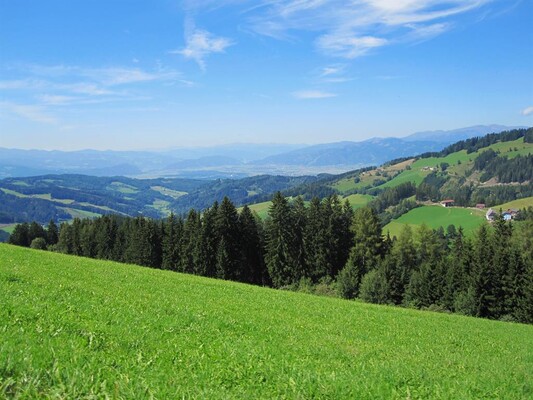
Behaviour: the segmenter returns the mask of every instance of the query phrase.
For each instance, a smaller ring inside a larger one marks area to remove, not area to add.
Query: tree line
[[[300,289],[325,285],[329,291],[348,299],[358,298],[368,302],[438,310],[489,318],[533,323],[533,210],[526,210],[519,229],[500,218],[492,226],[482,225],[474,238],[465,237],[461,228],[457,229],[452,225],[445,229],[433,230],[423,226],[415,233],[407,225],[398,238],[384,235],[377,210],[367,207],[353,211],[348,202],[342,203],[336,195],[320,200],[314,197],[308,204],[301,198],[289,199],[278,192],[273,198],[268,217],[264,222],[245,205],[239,212],[227,197],[200,213],[193,209],[184,217],[172,215],[162,220],[107,215],[93,219],[76,219],[71,223],[62,223],[59,228],[52,220],[45,229],[36,223],[16,225],[10,240],[12,244],[61,252],[81,256],[136,264],[151,267],[278,288]]]

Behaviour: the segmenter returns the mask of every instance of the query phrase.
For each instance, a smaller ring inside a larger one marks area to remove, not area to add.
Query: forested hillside
[[[497,218],[493,225],[483,224],[472,239],[465,236],[461,228],[449,226],[446,232],[422,227],[414,232],[407,225],[396,240],[383,233],[377,211],[368,207],[353,211],[349,203],[342,204],[335,195],[321,201],[315,197],[307,207],[300,196],[291,202],[278,192],[274,197],[265,221],[255,217],[246,205],[239,213],[228,197],[200,213],[192,209],[185,219],[172,215],[163,221],[139,217],[106,216],[94,219],[75,220],[72,224],[62,223],[58,232],[52,221],[46,230],[35,223],[17,225],[10,238],[12,244],[61,252],[81,256],[111,260],[223,279],[288,289],[303,290],[384,304],[390,304],[452,312],[481,317],[533,323],[533,208],[522,211],[524,220],[520,225]]]
[[[226,195],[238,204],[248,203],[265,196],[269,198],[275,191],[284,190],[293,186],[316,181],[317,177],[258,176],[236,180],[229,179],[209,180],[199,180],[175,178],[145,179],[136,179],[121,177],[97,177],[81,175],[47,175],[27,178],[8,178],[0,181],[0,224],[37,221],[44,224],[52,219],[57,222],[70,220],[76,217],[93,217],[106,214],[117,214],[131,216],[143,215],[154,218],[166,217],[172,212],[184,215],[191,208],[203,209],[210,206],[214,200],[221,201]]]

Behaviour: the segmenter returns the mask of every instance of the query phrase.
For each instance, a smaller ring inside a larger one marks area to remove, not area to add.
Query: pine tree
[[[57,226],[53,219],[51,219],[47,227],[46,232],[46,241],[48,245],[53,245],[57,244],[59,237],[59,231]]]
[[[17,224],[14,229],[9,238],[9,243],[14,245],[26,247],[30,246],[31,242],[29,234],[29,223],[23,223],[21,224]]]
[[[266,283],[264,278],[267,273],[265,269],[263,250],[261,244],[261,240],[258,226],[259,222],[252,213],[249,207],[245,205],[240,213],[239,218],[241,237],[241,244],[243,265],[245,280],[246,282],[261,285]]]
[[[339,288],[341,296],[345,298],[353,298],[358,296],[359,290],[359,286],[364,275],[377,266],[381,258],[384,254],[384,246],[380,222],[377,213],[371,208],[365,207],[357,210],[354,214],[352,228],[354,244],[351,249],[348,261],[346,265],[339,276]]]
[[[475,249],[472,276],[472,283],[475,306],[475,316],[488,318],[492,316],[492,310],[497,299],[494,296],[495,271],[492,265],[493,250],[491,244],[490,235],[488,229],[485,225],[481,225],[477,233],[474,245]]]
[[[296,270],[297,264],[297,258],[294,254],[294,233],[291,209],[286,198],[282,196],[278,191],[274,196],[269,211],[269,218],[265,227],[266,245],[266,251],[265,258],[270,277],[275,288],[298,282],[302,276],[300,272]]]
[[[405,225],[402,230],[398,239],[394,244],[391,253],[392,258],[394,261],[394,267],[391,271],[390,280],[390,295],[394,304],[401,304],[403,301],[405,290],[410,280],[412,271],[416,268],[416,250],[414,244],[412,230],[409,225]]]
[[[184,229],[182,238],[182,242],[180,246],[181,259],[180,260],[179,271],[186,273],[193,273],[197,270],[199,263],[198,255],[199,251],[201,227],[201,222],[199,213],[195,210],[191,209],[188,214],[184,224]]]
[[[311,201],[307,210],[307,221],[304,232],[304,240],[305,264],[307,267],[307,274],[312,280],[316,282],[321,278],[328,275],[329,270],[327,260],[327,237],[326,239],[327,220],[324,215],[323,208],[320,200],[315,196]]]
[[[180,260],[180,246],[183,227],[181,219],[176,217],[172,212],[169,217],[164,221],[162,230],[163,234],[162,239],[162,269],[177,271]]]
[[[212,277],[217,277],[217,256],[220,237],[216,223],[219,207],[218,202],[215,201],[212,207],[204,211],[202,218],[199,239],[199,246],[197,247],[198,261],[196,266],[195,273],[205,276]]]
[[[245,280],[242,258],[242,252],[240,239],[241,235],[237,210],[228,197],[224,197],[217,212],[215,224],[219,239],[217,255],[217,277],[222,279],[237,280]]]

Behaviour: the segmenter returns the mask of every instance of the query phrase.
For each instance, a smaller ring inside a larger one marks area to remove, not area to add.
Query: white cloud
[[[5,110],[10,113],[29,120],[40,123],[47,124],[57,124],[58,120],[54,117],[46,112],[46,111],[43,107],[35,105],[26,105],[9,102],[0,102],[0,108]]]
[[[379,37],[367,36],[358,37],[342,33],[338,34],[328,34],[319,38],[317,42],[318,47],[324,52],[336,56],[352,59],[363,55],[372,49],[384,46],[388,44],[388,40]]]
[[[194,29],[193,32],[186,36],[186,45],[183,49],[170,51],[173,54],[180,54],[186,58],[191,59],[197,62],[201,69],[205,70],[206,65],[205,60],[211,53],[223,53],[226,49],[234,44],[230,39],[222,37],[217,37],[204,30]]]
[[[526,107],[526,108],[522,110],[521,114],[524,116],[528,116],[533,115],[533,106],[529,106],[531,107]]]
[[[44,94],[46,95],[41,95],[37,96],[38,100],[42,103],[48,105],[65,105],[70,104],[73,102],[77,100],[77,98],[72,96],[56,95],[52,95]]]
[[[320,75],[322,77],[327,77],[332,75],[336,75],[340,74],[344,72],[346,66],[344,65],[330,65],[323,68],[322,69]]]
[[[462,14],[478,9],[495,0],[321,0],[261,0],[259,4],[245,13],[251,30],[259,34],[281,39],[293,38],[297,31],[316,32],[315,38],[318,49],[329,55],[351,59],[365,55],[371,50],[390,44],[426,40],[443,33],[452,28],[457,17]]]
[[[304,90],[302,91],[297,91],[292,93],[293,97],[300,99],[306,100],[309,99],[320,99],[336,97],[338,95],[336,94],[322,91],[318,90]]]

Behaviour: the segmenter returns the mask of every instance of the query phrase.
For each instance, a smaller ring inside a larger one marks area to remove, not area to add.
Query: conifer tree
[[[162,251],[162,269],[177,270],[179,265],[181,253],[180,252],[180,247],[183,227],[181,219],[176,217],[172,212],[169,217],[163,222]]]
[[[59,237],[59,231],[57,226],[53,219],[52,218],[47,226],[46,233],[46,241],[48,245],[53,245],[57,244]]]
[[[239,216],[239,220],[241,237],[241,242],[243,269],[246,282],[260,285],[266,283],[265,278],[266,271],[264,266],[263,251],[261,244],[261,240],[258,227],[259,222],[253,214],[248,206],[245,205],[241,211]]]
[[[215,224],[219,239],[217,255],[217,277],[222,279],[239,280],[245,280],[243,268],[241,244],[240,239],[240,228],[237,210],[228,197],[225,196],[218,209]]]
[[[191,209],[188,214],[184,224],[184,231],[180,248],[181,248],[181,256],[179,270],[180,272],[189,273],[194,273],[199,263],[198,255],[199,250],[201,227],[201,222],[199,213],[195,210]]]
[[[29,232],[29,223],[23,223],[21,224],[17,224],[14,229],[9,238],[9,243],[18,246],[29,247],[31,243]]]
[[[279,191],[274,196],[269,211],[269,219],[265,227],[266,245],[266,251],[265,258],[267,267],[274,287],[280,287],[298,282],[302,276],[301,271],[297,271],[297,258],[294,254],[294,233],[291,209],[287,200]]]
[[[219,207],[218,202],[216,202],[209,208],[205,210],[202,217],[199,238],[199,245],[197,249],[198,258],[195,273],[201,275],[211,277],[217,277],[217,256],[220,237],[216,223]]]
[[[326,235],[327,223],[321,202],[316,196],[311,201],[307,210],[307,221],[304,232],[304,241],[305,263],[307,267],[308,275],[315,282],[328,274],[327,255],[327,240]]]
[[[352,228],[354,244],[351,249],[348,261],[346,265],[339,275],[339,290],[342,297],[347,298],[353,298],[358,296],[360,284],[363,276],[373,269],[377,267],[380,260],[384,253],[384,245],[382,235],[382,230],[378,216],[374,209],[368,207],[364,207],[357,210],[354,214]]]

